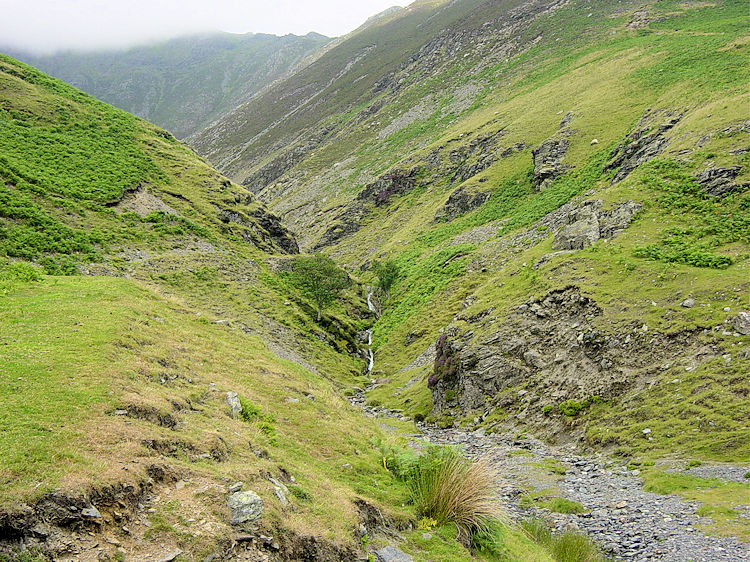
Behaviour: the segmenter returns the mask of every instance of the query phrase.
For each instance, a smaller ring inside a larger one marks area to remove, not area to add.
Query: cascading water
[[[367,330],[368,340],[368,373],[372,371],[374,364],[374,356],[372,350],[372,330]],[[370,311],[375,312],[375,308],[373,304],[371,299],[373,292],[371,288],[367,287],[368,292],[367,299],[367,306]]]

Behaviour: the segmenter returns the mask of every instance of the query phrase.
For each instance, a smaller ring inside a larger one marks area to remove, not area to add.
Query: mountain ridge
[[[7,50],[11,54],[103,100],[162,126],[182,138],[199,129],[283,76],[310,54],[330,41],[327,37],[312,32],[304,36],[259,34],[234,34],[223,32],[206,32],[119,50],[93,51],[70,51],[43,56]]]

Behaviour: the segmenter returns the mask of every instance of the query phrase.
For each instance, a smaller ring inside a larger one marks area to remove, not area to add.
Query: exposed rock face
[[[552,138],[545,141],[538,147],[532,151],[534,164],[533,185],[537,190],[542,191],[556,178],[563,174],[569,168],[561,162],[568,151],[569,145],[568,139],[564,138]]]
[[[669,141],[666,135],[681,119],[683,114],[666,113],[662,116],[659,112],[647,112],[636,127],[627,136],[625,141],[616,148],[610,161],[603,170],[617,170],[613,179],[613,183],[619,182],[629,175],[636,168],[661,153],[666,147]],[[657,121],[662,121],[658,126],[653,124]]]
[[[170,215],[181,216],[176,210],[168,205],[158,197],[148,191],[145,186],[142,185],[137,187],[134,191],[124,193],[122,199],[112,206],[114,209],[121,212],[128,211],[134,212],[140,216],[144,217],[151,213],[160,211]]]
[[[266,243],[276,245],[283,253],[290,254],[299,254],[299,247],[292,233],[282,225],[280,218],[264,209],[259,207],[253,214],[258,224],[264,230],[260,233]]]
[[[740,186],[734,181],[741,169],[739,166],[724,168],[715,168],[711,167],[706,169],[697,176],[698,181],[706,193],[714,197],[720,198],[747,187],[747,185]]]
[[[235,525],[240,525],[244,523],[253,522],[260,518],[263,510],[263,501],[254,491],[247,491],[243,492],[238,492],[231,494],[227,500],[227,504],[230,510],[231,515],[230,524]]]
[[[589,247],[601,238],[610,239],[614,238],[627,227],[641,208],[642,204],[627,200],[608,211],[601,211],[602,200],[592,200],[584,203],[570,212],[567,217],[567,224],[563,225],[555,235],[552,246],[556,250],[575,250]]]
[[[459,333],[454,325],[445,332],[458,356],[458,371],[453,376],[440,379],[431,388],[435,412],[456,408],[463,412],[499,407],[507,407],[520,401],[519,418],[525,417],[524,406],[533,406],[527,415],[536,415],[541,409],[541,404],[558,403],[568,399],[581,400],[594,396],[609,398],[619,395],[645,374],[657,371],[661,360],[677,360],[690,354],[712,356],[715,350],[696,351],[693,347],[699,345],[691,332],[660,334],[633,326],[619,332],[605,333],[599,326],[602,309],[574,285],[548,293],[543,297],[519,306],[509,317],[477,342],[473,342],[473,331]],[[485,324],[492,317],[480,314],[472,318],[459,318],[468,323]],[[523,394],[507,390],[524,385]]]
[[[243,227],[240,233],[245,240],[267,251],[277,251],[288,254],[299,254],[299,248],[294,236],[282,225],[279,218],[262,207],[260,207],[250,212],[249,216],[237,210],[223,209],[218,210],[218,219],[224,223],[233,223]]]
[[[449,221],[461,215],[477,208],[484,204],[490,198],[490,193],[482,192],[469,193],[464,187],[460,187],[452,193],[445,204],[442,210],[436,215],[435,220],[445,220]]]
[[[568,218],[569,222],[558,231],[554,238],[552,246],[554,250],[572,250],[581,249],[589,247],[601,237],[600,231],[600,227],[595,205],[591,204],[587,204],[571,212]]]

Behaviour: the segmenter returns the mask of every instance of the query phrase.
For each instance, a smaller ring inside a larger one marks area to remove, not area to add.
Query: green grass
[[[275,473],[278,464],[297,477],[300,491],[291,495],[299,502],[299,523],[339,537],[347,536],[355,515],[349,500],[357,493],[400,514],[407,494],[403,485],[393,479],[369,447],[369,439],[382,434],[373,422],[367,422],[339,396],[331,383],[269,353],[259,339],[187,312],[182,302],[164,298],[134,281],[102,277],[44,277],[41,282],[9,282],[0,303],[0,312],[6,320],[0,344],[0,380],[4,406],[0,421],[0,473],[3,479],[2,500],[5,506],[37,498],[54,488],[68,490],[138,478],[149,458],[171,464],[197,478],[253,481],[251,473],[261,468]],[[165,413],[186,424],[178,433],[151,417],[113,416],[112,411],[131,407]],[[243,395],[252,423],[230,418],[224,394],[231,389]],[[283,518],[270,487],[256,481],[252,487],[266,499],[269,521]],[[178,454],[162,456],[141,444],[150,441],[177,444]],[[178,504],[174,517],[190,518],[190,509],[204,509],[214,501],[209,494],[203,507],[190,501]],[[222,461],[203,460],[198,453],[212,453],[217,446],[222,452]],[[273,412],[272,436],[257,420]],[[133,458],[145,460],[127,472],[121,471]],[[264,448],[271,458],[259,459],[252,452]],[[170,514],[165,514],[165,525],[177,528]],[[288,396],[299,396],[297,404],[286,401]]]
[[[556,562],[605,562],[607,559],[593,542],[583,533],[572,531],[567,531],[560,533],[554,533],[542,519],[532,518],[522,522],[521,527],[533,540],[542,545]]]

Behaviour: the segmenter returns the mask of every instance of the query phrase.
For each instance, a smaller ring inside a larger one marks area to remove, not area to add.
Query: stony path
[[[555,488],[558,495],[582,504],[588,511],[580,515],[543,512],[544,517],[559,530],[573,528],[583,530],[617,559],[640,561],[654,560],[676,562],[750,561],[750,545],[733,538],[707,537],[697,526],[711,521],[695,514],[699,504],[671,495],[659,495],[644,491],[637,471],[630,471],[622,464],[604,457],[582,457],[563,447],[552,447],[532,438],[520,441],[485,435],[483,431],[469,432],[457,429],[444,430],[419,424],[422,434],[413,437],[437,444],[459,445],[470,456],[490,458],[507,478],[500,486],[503,498],[513,518],[521,519],[530,515],[533,508],[520,507],[519,502],[528,489]],[[736,480],[738,474],[744,474],[750,467],[697,467],[708,476]],[[400,417],[400,413],[364,405],[364,395],[352,396],[352,403],[362,408],[366,415]],[[556,475],[542,465],[551,462],[565,469],[565,475]],[[737,506],[750,518],[750,505]],[[696,469],[690,471],[698,476]]]

